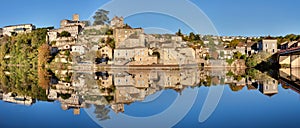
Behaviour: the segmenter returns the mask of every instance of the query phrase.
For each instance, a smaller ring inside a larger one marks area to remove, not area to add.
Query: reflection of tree
[[[46,69],[42,68],[39,67],[38,70],[38,85],[44,89],[48,89],[50,83],[50,79],[48,71]]]
[[[0,86],[4,93],[13,92],[17,93],[19,95],[32,97],[32,98],[40,100],[47,100],[46,91],[46,90],[38,86],[38,73],[37,69],[29,67],[21,67],[23,68],[15,67],[7,67],[7,69],[0,71],[1,86]],[[3,72],[7,72],[6,74]]]
[[[45,44],[41,45],[38,49],[38,67],[43,67],[48,63],[50,56],[50,46],[48,44]]]
[[[211,76],[207,76],[205,80],[204,82],[203,80],[203,85],[206,87],[208,87],[212,85],[212,80]]]
[[[103,121],[111,118],[109,116],[108,113],[111,111],[109,109],[104,106],[106,105],[95,105],[95,109],[94,113],[96,114],[96,118],[100,120],[101,121]]]
[[[231,90],[235,92],[242,90],[244,87],[245,86],[239,86],[232,84],[229,85]]]

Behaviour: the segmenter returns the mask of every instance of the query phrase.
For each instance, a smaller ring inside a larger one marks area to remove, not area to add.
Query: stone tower
[[[74,14],[73,17],[73,21],[79,21],[79,14]]]

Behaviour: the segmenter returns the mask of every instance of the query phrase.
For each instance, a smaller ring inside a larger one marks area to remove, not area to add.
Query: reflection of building
[[[34,103],[35,102],[31,97],[23,96],[18,96],[17,94],[10,92],[11,93],[3,94],[2,100],[6,102],[9,102],[19,104],[28,105],[28,106]]]
[[[112,109],[115,113],[124,112],[124,104],[112,104],[111,107]]]
[[[170,89],[181,92],[187,87],[199,86],[201,82],[206,83],[205,86],[224,84],[229,84],[231,89],[234,91],[242,90],[246,85],[249,89],[253,89],[257,88],[255,84],[257,80],[249,80],[248,77],[242,77],[242,71],[235,71],[231,73],[232,75],[224,77],[228,70],[207,71],[203,70],[201,73],[199,69],[184,69],[180,70],[115,70],[106,72],[96,72],[95,74],[91,74],[91,78],[88,77],[88,74],[78,73],[73,73],[77,75],[72,77],[72,84],[63,82],[53,85],[50,88],[48,98],[54,100],[60,101],[64,110],[73,109],[75,115],[80,113],[80,108],[91,106],[90,104],[98,106],[110,106],[111,110],[117,113],[120,112],[124,112],[124,104],[130,104],[137,101],[143,101],[148,96],[165,89]],[[277,94],[277,82],[267,78],[267,81],[262,81],[260,87],[263,93],[267,95]]]
[[[278,93],[278,81],[277,81],[274,79],[268,79],[266,80],[265,80],[261,82],[260,83],[259,90],[265,95],[272,96]]]

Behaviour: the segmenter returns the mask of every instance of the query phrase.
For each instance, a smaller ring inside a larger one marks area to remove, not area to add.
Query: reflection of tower
[[[261,92],[265,95],[270,96],[270,97],[278,93],[278,81],[277,81],[273,79],[274,80],[268,79],[263,81],[262,81],[260,85],[259,84],[259,88],[260,92]]]
[[[106,105],[95,105],[95,109],[94,113],[96,114],[96,118],[100,120],[101,121],[105,120],[110,119],[110,116],[108,115],[109,111],[109,109],[104,106]]]
[[[112,110],[116,113],[122,112],[123,114],[124,110],[124,104],[112,104],[111,106]]]
[[[80,115],[80,108],[74,108],[73,110],[73,114],[76,115]]]

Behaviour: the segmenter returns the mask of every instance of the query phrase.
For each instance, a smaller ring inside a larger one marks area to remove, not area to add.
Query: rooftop
[[[4,28],[8,27],[21,26],[28,25],[33,26],[33,24],[18,24],[16,25],[12,25],[4,26]]]

